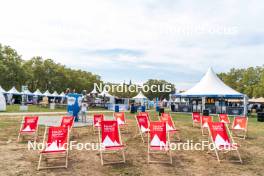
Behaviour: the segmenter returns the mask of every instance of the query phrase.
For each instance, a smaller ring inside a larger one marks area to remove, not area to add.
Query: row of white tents
[[[57,92],[58,91],[54,91],[53,93],[50,93],[48,90],[43,93],[38,89],[34,92],[33,93],[28,90],[21,92],[20,92],[14,87],[12,87],[9,91],[5,91],[0,85],[0,92],[4,94],[20,95],[36,96],[40,96],[55,97],[66,97],[65,93],[63,92],[62,91],[59,95]]]

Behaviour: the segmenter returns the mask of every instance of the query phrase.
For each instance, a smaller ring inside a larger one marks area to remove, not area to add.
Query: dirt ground
[[[37,171],[37,165],[39,157],[39,151],[27,150],[27,142],[16,143],[16,141],[21,117],[0,117],[0,175],[64,175],[94,175],[98,176],[109,175],[246,175],[264,175],[263,169],[264,163],[264,124],[256,123],[254,118],[249,124],[249,139],[236,141],[241,145],[240,150],[243,162],[243,164],[233,163],[228,160],[222,163],[218,163],[213,153],[209,154],[205,151],[186,151],[180,150],[172,151],[173,160],[173,164],[147,164],[147,144],[142,142],[140,137],[135,137],[137,129],[135,120],[131,117],[128,121],[129,126],[128,133],[122,134],[122,138],[126,146],[126,164],[120,164],[101,166],[99,153],[96,151],[82,151],[74,150],[70,151],[69,164],[68,169],[50,169]],[[177,127],[181,129],[181,137],[183,142],[188,139],[197,142],[201,139],[201,133],[199,128],[193,128],[190,117],[185,116],[181,117],[175,113],[173,116]],[[75,129],[75,135],[72,140],[83,143],[88,142],[97,142],[98,136],[92,132],[92,128],[83,127]],[[39,134],[41,141],[44,131],[44,127],[40,127]],[[108,159],[117,159],[113,156],[107,156]],[[230,158],[235,159],[232,156]]]

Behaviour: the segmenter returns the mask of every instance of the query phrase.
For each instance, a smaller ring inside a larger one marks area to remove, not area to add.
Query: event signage
[[[82,100],[82,96],[80,94],[72,93],[73,94],[68,94],[67,99],[67,106],[68,104],[67,109],[68,113],[74,116],[75,117],[75,121],[78,121],[78,114],[80,110]]]

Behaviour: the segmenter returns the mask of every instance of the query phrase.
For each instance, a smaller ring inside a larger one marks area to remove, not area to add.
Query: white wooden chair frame
[[[145,134],[149,133],[149,131],[143,132],[142,131],[138,122],[138,120],[136,116],[137,116],[136,114],[135,118],[137,123],[137,130],[135,131],[138,131],[134,137],[136,137],[140,135],[143,143],[145,143],[144,137],[149,137],[146,135]],[[149,118],[147,116],[148,122],[148,128],[150,124]]]
[[[25,117],[23,117],[21,123],[19,133],[17,138],[17,142],[20,142],[20,138],[22,135],[22,137],[27,135],[28,136],[33,136],[34,142],[36,142],[38,138],[38,125],[39,121],[37,122],[37,126],[35,132],[21,132],[22,129],[25,121],[24,122]]]
[[[120,163],[124,163],[126,162],[125,153],[125,149],[124,145],[123,148],[118,150],[105,150],[101,148],[102,145],[103,147],[102,143],[101,132],[100,127],[99,131],[98,135],[99,133],[98,139],[100,144],[100,150],[99,148],[100,154],[101,165],[116,164]],[[123,153],[122,154],[122,160],[119,161],[107,162],[108,163],[104,162],[103,155],[104,154],[115,154],[119,152]],[[121,135],[119,128],[119,125],[118,127],[118,132],[120,143],[120,145],[123,145]]]
[[[67,140],[67,147],[65,151],[52,153],[44,153],[40,152],[40,155],[37,170],[45,169],[58,168],[67,168],[68,166],[69,149],[69,147],[70,131],[68,127]],[[41,166],[41,162],[43,158],[48,159],[53,159],[57,160],[58,159],[65,158],[65,165],[48,166],[44,166],[44,167]],[[46,141],[47,131],[48,127],[46,125],[45,129],[43,141],[43,146],[46,145]]]
[[[224,160],[219,159],[221,158],[220,157],[219,153],[222,152],[224,154],[231,153],[229,152],[236,151],[238,158],[238,160],[230,160],[228,161],[234,162],[238,162],[242,164],[242,160],[240,154],[238,150],[238,148],[231,150],[218,150],[216,146],[212,136],[209,127],[208,130],[209,134],[210,138],[209,136],[209,141],[214,144],[214,149],[217,159],[219,163]],[[230,132],[230,131],[226,124],[225,125],[225,129],[226,127],[230,140],[231,138],[231,143],[234,144],[235,144],[234,140],[231,133]],[[208,149],[208,153],[210,153],[209,147]]]
[[[233,129],[234,125],[235,117],[232,123],[231,133],[234,138],[238,138],[243,139],[245,140],[247,136],[248,132],[248,117],[246,117],[246,128],[244,129]]]
[[[157,163],[172,164],[172,155],[170,147],[170,134],[166,132],[166,136],[167,140],[168,150],[163,149],[165,150],[164,151],[162,150],[151,150],[150,141],[150,133],[148,133],[148,147],[147,158],[147,162],[148,164],[153,163]],[[151,160],[150,158],[150,154],[158,154],[169,155],[169,161],[163,161]]]

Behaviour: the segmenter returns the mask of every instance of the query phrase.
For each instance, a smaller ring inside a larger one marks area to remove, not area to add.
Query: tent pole
[[[244,97],[243,105],[244,103],[244,113],[243,113],[245,117],[247,114],[247,108],[246,95],[244,95],[243,99]]]

